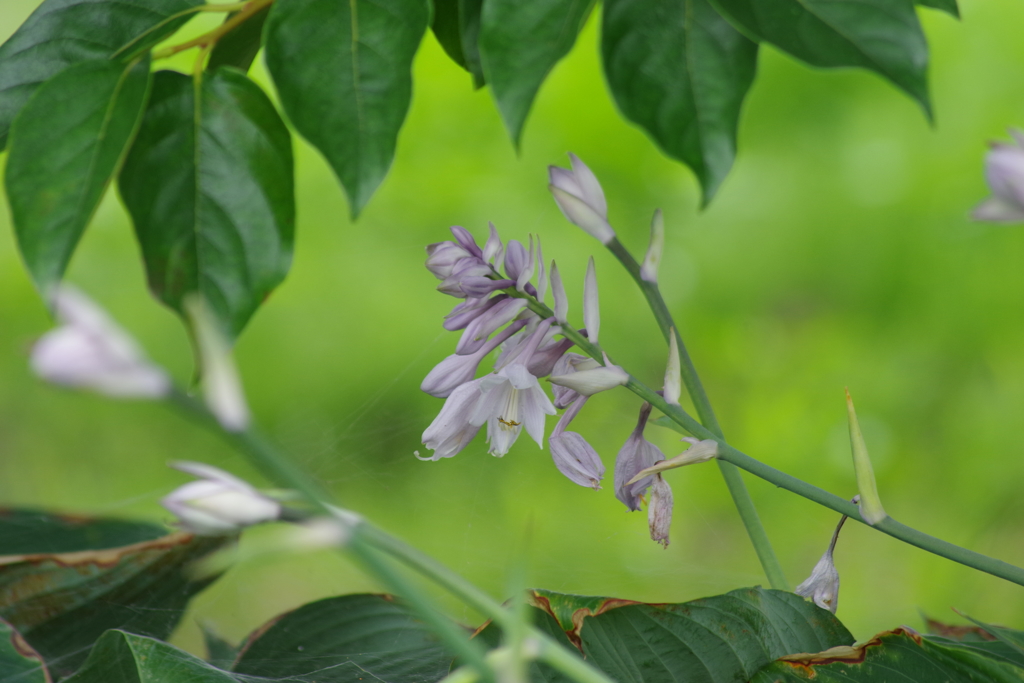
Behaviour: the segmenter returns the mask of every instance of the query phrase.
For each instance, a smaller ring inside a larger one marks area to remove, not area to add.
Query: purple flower
[[[515,319],[528,303],[525,299],[506,298],[494,305],[470,322],[465,329],[456,347],[456,353],[460,355],[472,354],[485,345],[489,336],[498,329]]]
[[[457,264],[464,259],[472,259],[471,254],[455,242],[449,241],[430,244],[426,248],[428,256],[425,264],[428,270],[441,280],[448,278]]]
[[[580,398],[573,403],[558,422],[549,439],[549,444],[553,460],[559,471],[576,484],[598,490],[605,471],[605,467],[598,454],[580,434],[573,432],[565,432],[566,428],[579,412],[588,398]]]
[[[501,301],[509,297],[505,295],[498,295],[493,297],[468,298],[462,303],[455,306],[449,314],[445,316],[444,329],[451,331],[463,329],[477,317]]]
[[[995,142],[985,159],[985,176],[993,195],[977,206],[971,214],[975,220],[1004,223],[1024,221],[1024,132],[1010,129],[1015,142],[1008,143]]]
[[[632,511],[640,510],[640,500],[644,493],[654,482],[656,475],[646,477],[632,484],[627,483],[639,472],[654,465],[658,461],[665,460],[664,454],[655,445],[644,439],[644,430],[652,408],[649,403],[644,403],[640,411],[637,426],[619,452],[616,461],[614,477],[616,497]]]
[[[545,415],[555,415],[556,411],[535,376],[531,375],[523,363],[513,362],[493,374],[486,376],[480,380],[480,391],[482,395],[470,420],[470,424],[481,426],[487,423],[488,433],[489,453],[498,457],[505,455],[514,443],[523,428],[542,448],[544,433]]]
[[[648,507],[648,518],[651,538],[665,547],[669,546],[669,531],[673,509],[673,496],[670,486],[663,479],[659,473],[654,478],[651,487],[651,495]]]
[[[586,356],[575,353],[566,353],[553,365],[552,374],[563,377],[575,372],[578,365],[592,363],[596,366],[596,362]],[[554,405],[560,409],[564,409],[574,402],[581,395],[568,387],[553,383],[552,389],[555,397]]]
[[[423,460],[437,460],[441,458],[454,456],[469,444],[479,431],[480,425],[471,424],[470,420],[481,398],[480,385],[484,378],[480,378],[460,385],[450,393],[438,415],[423,433],[422,441],[426,447],[434,451],[432,456]]]
[[[544,377],[550,374],[558,361],[573,344],[571,340],[566,339],[556,340],[555,336],[560,333],[560,329],[552,325],[542,338],[534,353],[527,362],[527,367],[531,374],[537,377]],[[502,350],[495,365],[499,367],[513,361],[526,347],[539,319],[536,315],[531,318],[531,324],[511,338],[502,346]]]
[[[473,380],[479,365],[483,358],[516,332],[526,325],[526,321],[517,321],[504,330],[473,353],[466,355],[453,354],[447,357],[431,370],[421,384],[421,390],[428,394],[440,398],[446,398],[460,385]]]

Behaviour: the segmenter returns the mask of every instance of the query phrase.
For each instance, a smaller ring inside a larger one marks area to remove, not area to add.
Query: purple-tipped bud
[[[568,300],[562,279],[554,261],[552,261],[550,274],[554,305],[554,310],[556,321],[563,324],[567,323]]]
[[[483,294],[474,294],[467,291],[466,283],[472,279],[488,280],[488,276],[492,274],[493,270],[481,260],[473,257],[460,259],[453,267],[451,272],[437,288],[440,292],[460,298],[487,296],[491,290]]]
[[[482,378],[458,386],[450,395],[438,415],[422,435],[422,443],[434,452],[430,458],[420,458],[434,460],[454,456],[473,440],[481,426],[472,424],[470,420],[482,396],[480,389]]]
[[[581,395],[588,396],[620,386],[627,384],[630,378],[629,374],[620,367],[613,364],[605,354],[603,366],[595,363],[596,367],[589,366],[584,369],[582,365],[577,366],[575,372],[565,375],[552,375],[550,381],[554,384],[569,388]]]
[[[431,370],[421,384],[421,390],[428,394],[440,398],[446,398],[459,386],[474,379],[480,362],[499,345],[526,325],[526,321],[517,321],[490,340],[477,351],[472,354],[464,355],[454,354],[447,357]]]
[[[479,259],[483,259],[483,252],[476,243],[472,235],[464,228],[460,226],[453,226],[449,229],[455,237],[458,244],[473,256]]]
[[[504,268],[506,276],[510,279],[517,280],[522,272],[527,268],[530,257],[526,248],[523,244],[516,240],[510,240],[507,245],[504,257]]]
[[[538,273],[537,296],[538,301],[543,304],[545,299],[548,287],[548,276],[543,257],[541,245],[540,236],[537,236],[536,267]]]
[[[587,399],[581,398],[573,403],[558,422],[549,440],[552,457],[559,471],[576,484],[598,490],[605,471],[605,468],[598,454],[579,433],[565,431],[569,424],[581,410]]]
[[[640,510],[640,500],[644,493],[658,475],[649,476],[631,484],[627,483],[639,472],[666,458],[661,450],[644,438],[644,430],[651,411],[651,404],[645,403],[641,408],[637,425],[618,454],[616,461],[614,477],[616,497],[632,511]]]
[[[596,344],[598,340],[600,321],[599,302],[595,266],[593,257],[590,257],[585,278],[584,301],[584,325],[588,331],[590,341]]]
[[[472,256],[469,252],[453,241],[445,241],[428,245],[426,249],[428,256],[425,265],[438,279],[443,280],[450,277],[457,263]]]
[[[558,327],[550,326],[531,356],[525,362],[530,373],[537,377],[544,377],[550,374],[558,361],[573,344],[571,340],[563,339],[558,341],[554,338],[560,331]],[[537,325],[540,321],[538,317],[532,315],[530,325],[518,333],[503,345],[501,353],[496,361],[495,366],[500,368],[518,358],[521,353],[528,347],[530,339]]]
[[[477,351],[487,343],[488,337],[498,329],[512,321],[525,307],[527,303],[525,299],[516,299],[508,298],[501,301],[473,320],[466,328],[456,347],[456,353],[460,355],[472,354]]]
[[[516,286],[518,291],[522,292],[526,292],[539,299],[537,290],[528,282],[534,274],[535,266],[535,252],[533,236],[531,234],[530,239],[530,244],[527,263],[516,278]]]
[[[972,216],[975,220],[1004,223],[1024,221],[1024,133],[1017,130],[1010,130],[1015,142],[1009,144],[1003,143],[994,143],[985,160],[985,176],[993,195],[974,209]]]
[[[607,220],[607,205],[602,188],[591,170],[574,155],[570,153],[571,170],[553,166],[549,167],[549,187],[559,207],[568,220],[605,244],[614,239],[615,233]]]
[[[496,228],[492,221],[489,225],[489,237],[483,249],[483,259],[485,262],[492,263],[496,266],[500,263],[501,256],[503,252],[503,245]]]
[[[477,276],[470,276],[462,279],[460,285],[466,297],[472,297],[477,298],[487,296],[496,291],[512,287],[516,283],[508,279],[492,279],[487,277]]]
[[[669,532],[673,509],[673,495],[670,487],[658,473],[652,482],[650,501],[648,507],[648,518],[651,538],[665,547],[669,546]]]
[[[449,331],[463,329],[476,318],[501,301],[507,299],[508,295],[499,295],[489,298],[467,298],[463,303],[457,304],[446,317],[442,327]]]

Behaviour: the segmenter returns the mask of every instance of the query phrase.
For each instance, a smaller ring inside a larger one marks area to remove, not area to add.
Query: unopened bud
[[[861,515],[868,524],[873,525],[885,519],[887,515],[880,500],[871,462],[868,453],[859,425],[851,396],[847,388],[846,395],[851,443],[854,464],[860,498],[859,506]]]
[[[657,282],[657,275],[664,248],[664,221],[661,209],[656,209],[652,221],[650,243],[640,270],[642,279],[652,283]]]

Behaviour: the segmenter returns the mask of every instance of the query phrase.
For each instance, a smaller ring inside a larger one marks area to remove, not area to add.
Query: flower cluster
[[[595,262],[590,258],[584,285],[583,328],[576,332],[567,324],[568,302],[556,263],[545,268],[539,239],[530,238],[528,247],[514,240],[503,243],[493,223],[482,249],[467,230],[458,226],[450,228],[455,239],[428,245],[426,266],[440,282],[437,290],[463,300],[444,318],[444,329],[462,332],[453,354],[440,362],[421,383],[422,391],[447,401],[423,435],[423,444],[434,453],[423,461],[452,457],[465,449],[485,425],[490,454],[504,457],[523,429],[543,448],[546,417],[564,409],[548,440],[553,461],[560,472],[577,485],[598,489],[606,468],[598,454],[582,435],[567,429],[592,395],[628,383],[631,376],[609,359],[598,347],[600,320]],[[672,510],[672,492],[660,471],[716,457],[717,443],[701,442],[671,461],[643,436],[652,407],[645,402],[636,428],[618,454],[614,473],[616,497],[630,510],[638,510],[650,491],[647,507],[652,538],[667,546]],[[588,166],[570,154],[572,169],[550,168],[550,191],[567,218],[607,245],[616,235],[607,221],[607,206],[602,188]],[[644,277],[654,281],[663,240],[660,211],[652,226],[652,248],[645,260]],[[679,400],[679,355],[673,338],[664,398],[675,405]],[[478,378],[479,365],[493,352],[498,352],[493,370]],[[590,356],[570,352],[574,342],[585,336]],[[552,402],[538,382],[549,374],[554,397]],[[548,289],[553,293],[553,311],[543,306]]]

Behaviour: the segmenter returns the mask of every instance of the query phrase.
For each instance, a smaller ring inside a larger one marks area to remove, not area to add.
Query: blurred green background
[[[623,389],[594,398],[574,425],[601,452],[610,474],[599,493],[570,484],[525,436],[503,460],[489,457],[481,437],[455,459],[425,464],[411,455],[442,402],[418,392],[421,377],[453,349],[457,338],[439,325],[455,300],[433,291],[436,282],[422,266],[425,243],[446,239],[449,224],[462,224],[481,237],[492,219],[507,240],[538,232],[568,281],[576,321],[587,255],[596,257],[602,296],[602,342],[633,373],[658,385],[667,351],[637,290],[600,245],[564,221],[546,190],[546,167],[574,150],[603,180],[613,223],[626,244],[642,255],[652,210],[664,208],[668,233],[662,284],[731,443],[771,465],[846,497],[855,494],[842,389],[853,392],[888,512],[908,525],[1024,566],[1024,417],[1024,228],[973,224],[966,214],[987,193],[981,173],[985,142],[1024,122],[1024,5],[1014,0],[962,0],[963,22],[932,11],[921,11],[932,49],[931,83],[937,117],[931,127],[915,104],[877,77],[859,72],[814,71],[766,46],[742,121],[736,168],[709,209],[700,212],[695,179],[617,115],[599,69],[597,15],[540,92],[517,158],[487,91],[477,91],[428,34],[416,62],[415,97],[391,173],[359,221],[351,224],[342,191],[319,155],[297,139],[298,226],[294,270],[242,336],[236,352],[255,415],[276,440],[332,487],[341,501],[448,564],[498,597],[507,596],[509,566],[523,562],[531,584],[555,590],[657,601],[683,601],[765,581],[715,466],[691,467],[668,474],[677,505],[668,550],[649,541],[644,513],[628,514],[610,490],[613,459],[634,424],[639,401]],[[199,459],[260,480],[230,448],[159,404],[118,402],[48,387],[29,374],[25,352],[50,323],[19,261],[5,210],[0,231],[0,504],[169,520],[157,500],[186,478],[164,466],[169,459]],[[951,606],[985,620],[1024,628],[1023,590],[852,524],[845,529],[835,557],[843,582],[838,614],[859,639],[901,624],[921,627],[919,612],[956,622]],[[317,597],[379,588],[343,556],[320,553],[243,562],[199,598],[176,639],[198,648],[198,619],[236,640],[271,616]],[[175,317],[150,298],[125,213],[111,190],[73,261],[68,278],[110,309],[183,382],[191,373],[188,341]],[[748,476],[749,487],[793,585],[809,575],[838,519],[835,514]],[[3,0],[0,37],[9,36],[38,3],[34,0]],[[670,456],[679,451],[678,435],[653,427],[648,433]],[[478,616],[445,599],[453,616],[477,624]],[[253,77],[269,84],[260,65]]]

